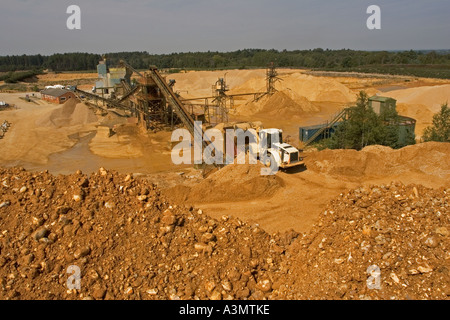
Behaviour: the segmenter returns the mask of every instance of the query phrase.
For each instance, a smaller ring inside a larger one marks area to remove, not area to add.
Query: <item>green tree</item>
[[[367,94],[362,90],[358,97],[356,106],[352,107],[348,109],[348,119],[339,124],[334,134],[326,142],[327,147],[333,149],[353,149],[360,150],[366,146],[375,144],[388,146],[394,148],[400,148],[405,145],[399,143],[399,126],[400,118],[395,107],[385,108],[380,114],[376,114],[374,110],[370,107]],[[411,144],[415,143],[415,137],[413,132],[406,137],[406,144]]]
[[[368,145],[377,144],[385,138],[385,129],[381,118],[377,116],[373,109],[369,106],[367,92],[361,91],[358,97],[356,106],[352,107],[348,109],[348,119],[346,120],[338,126],[335,133],[331,138],[329,142],[329,147],[334,149],[338,148],[343,149],[349,148],[359,150]]]
[[[446,103],[441,106],[441,111],[433,116],[432,125],[426,128],[423,133],[423,141],[431,141],[446,142],[450,141],[450,108],[448,108],[448,103]]]

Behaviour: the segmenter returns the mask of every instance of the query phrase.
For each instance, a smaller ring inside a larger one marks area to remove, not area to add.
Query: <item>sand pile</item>
[[[207,97],[212,95],[212,88],[218,79],[219,78],[225,78],[226,82],[230,89],[241,86],[247,81],[255,78],[262,79],[264,88],[264,85],[265,70],[261,69],[257,69],[255,70],[234,70],[212,71],[201,71],[182,73],[171,74],[166,76],[167,79],[174,79],[176,82],[174,88],[175,91],[180,91],[180,93],[184,98]],[[234,90],[229,91],[234,93]]]
[[[296,72],[288,75],[280,76],[281,81],[277,81],[275,85],[276,89],[280,91],[288,90],[296,94],[296,95],[306,97],[308,101],[333,102],[348,103],[356,101],[356,95],[346,86],[336,80],[322,77],[316,77]],[[255,92],[264,92],[266,89],[266,85],[265,78],[254,78],[249,80],[240,86],[233,88],[232,93]]]
[[[318,112],[320,109],[311,102],[328,102],[348,104],[356,100],[356,95],[349,88],[337,81],[330,79],[297,73],[281,76],[282,81],[276,82],[275,86],[278,92],[271,96],[265,96],[256,102],[252,96],[243,104],[236,106],[235,113],[238,115],[248,116],[258,114],[278,117],[299,117],[303,116],[305,112]],[[232,93],[265,92],[266,88],[265,78],[254,78],[249,80],[240,86],[233,88]]]
[[[243,115],[253,115],[270,116],[275,118],[282,117],[294,117],[303,115],[306,113],[317,112],[320,110],[307,99],[291,90],[286,89],[286,90],[276,92],[272,95],[267,95],[257,101],[252,101],[240,106],[236,107],[236,114]]]
[[[398,103],[396,108],[399,114],[405,116],[410,117],[416,120],[416,127],[415,129],[416,139],[420,139],[423,133],[424,129],[432,124],[432,120],[435,113],[430,110],[430,107],[422,104],[412,104]]]
[[[338,176],[344,179],[354,180],[358,181],[363,178],[373,178],[387,176],[422,174],[428,176],[430,180],[433,177],[449,182],[450,180],[450,143],[427,142],[415,145],[409,146],[396,150],[381,146],[370,146],[365,148],[361,151],[351,150],[326,150],[308,153],[308,155],[305,159],[306,167],[310,170],[334,176]]]
[[[41,127],[66,127],[79,125],[83,125],[96,122],[98,121],[97,117],[93,111],[85,104],[76,99],[70,99],[62,105],[58,106],[54,109],[44,114],[36,120],[36,126]]]
[[[260,77],[255,77],[250,79],[239,85],[232,88],[231,87],[230,94],[232,94],[253,93],[264,92],[266,91],[266,84],[265,75],[261,75]]]
[[[312,76],[299,73],[295,73],[283,78],[283,81],[277,82],[277,88],[280,90],[289,89],[305,97],[310,101],[320,101],[333,102],[348,103],[356,101],[356,96],[348,87],[333,79]]]
[[[266,114],[272,116],[280,116],[284,117],[295,116],[300,116],[306,113],[313,112],[318,112],[319,110],[316,106],[311,103],[308,99],[304,97],[299,95],[291,90],[284,90],[275,93],[267,99],[262,108],[261,113]]]
[[[413,104],[397,103],[396,108],[399,114],[402,115],[413,118],[419,123],[426,123],[431,124],[432,122],[433,115],[435,114],[434,112],[430,110],[430,108],[425,105],[419,104]]]
[[[231,164],[213,173],[192,188],[184,185],[179,185],[170,189],[166,192],[171,195],[171,198],[179,202],[187,201],[191,203],[226,202],[232,200],[238,201],[255,199],[263,197],[269,198],[278,190],[284,186],[282,179],[275,175],[261,175],[261,169],[266,168],[259,162],[256,164]]]
[[[397,100],[397,103],[413,104],[418,105],[423,105],[429,107],[432,112],[439,112],[441,105],[447,102],[450,102],[450,84],[446,85],[432,86],[428,86],[412,88],[390,91],[383,94],[384,95],[391,97]]]
[[[450,245],[450,189],[433,190],[416,185],[404,185],[397,182],[387,185],[358,188],[342,195],[330,203],[313,229],[307,235],[298,238],[288,249],[281,266],[280,279],[283,283],[278,290],[279,297],[286,299],[333,299],[368,300],[373,299],[392,300],[431,299],[448,300],[450,295],[449,251]],[[379,270],[379,277],[374,273],[368,273],[368,270]]]

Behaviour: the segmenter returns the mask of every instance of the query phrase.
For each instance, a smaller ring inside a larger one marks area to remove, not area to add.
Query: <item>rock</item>
[[[32,217],[32,224],[38,226],[40,226],[44,224],[44,219],[40,217]]]
[[[124,292],[124,294],[128,296],[132,294],[134,293],[132,292],[134,292],[132,287],[127,287]]]
[[[206,253],[212,252],[212,247],[209,245],[202,243],[196,243],[194,246],[195,250],[199,252]]]
[[[264,279],[257,282],[256,288],[262,291],[263,292],[268,292],[272,290],[272,284],[270,280],[268,279]]]
[[[156,288],[152,289],[150,289],[146,291],[147,294],[152,295],[156,295],[158,293],[158,289]]]
[[[83,197],[79,194],[74,194],[73,196],[73,200],[77,202],[79,202],[83,200]]]
[[[416,269],[421,273],[429,273],[433,271],[433,269],[429,267],[420,266]]]
[[[222,295],[218,290],[214,290],[211,295],[210,298],[212,300],[222,300]]]
[[[215,235],[211,233],[204,233],[201,238],[202,240],[202,242],[207,243],[212,242],[210,241],[215,241],[216,239]]]
[[[226,291],[231,291],[232,289],[232,283],[230,281],[226,280],[222,282],[222,288]]]
[[[436,248],[438,246],[439,242],[437,238],[433,236],[431,236],[426,239],[424,243],[427,247],[432,248]]]
[[[419,194],[417,189],[414,185],[413,190],[414,195],[417,199],[419,196]]]
[[[91,250],[89,247],[85,247],[81,248],[78,248],[74,253],[75,260],[86,256],[90,254]]]
[[[408,271],[410,275],[411,274],[414,275],[419,274],[419,271],[416,269],[413,268]]]
[[[237,293],[237,298],[241,299],[245,299],[249,297],[251,293],[249,289],[246,287],[242,289],[240,289]]]
[[[439,227],[435,230],[436,234],[438,234],[442,236],[446,237],[448,236],[450,232],[449,231],[446,227]]]
[[[10,201],[4,201],[6,202],[1,202],[0,204],[0,208],[4,208],[9,206],[10,205]]]
[[[140,201],[146,201],[148,197],[147,195],[140,195],[136,197],[138,198],[137,199]]]
[[[209,292],[211,292],[215,289],[216,285],[213,281],[209,281],[205,283],[205,290]]]
[[[105,202],[104,206],[109,209],[111,209],[111,210],[115,208],[115,204],[113,202],[109,201]]]
[[[25,193],[28,189],[26,186],[24,186],[20,188],[19,192],[21,193]]]
[[[37,241],[38,241],[42,238],[46,237],[50,232],[46,227],[40,227],[33,233],[32,237]]]
[[[106,289],[102,288],[97,288],[95,289],[94,290],[92,296],[97,300],[101,300],[105,297],[106,293]]]
[[[395,273],[391,273],[390,276],[393,281],[398,284],[400,281],[399,279]]]
[[[177,221],[176,217],[174,215],[170,214],[168,215],[164,215],[162,219],[161,220],[162,223],[167,226],[175,225]]]
[[[334,263],[337,264],[341,264],[346,260],[342,258],[336,258],[338,259],[334,259]]]
[[[365,226],[362,231],[363,235],[370,236],[371,232],[371,228],[366,226]]]
[[[263,300],[264,298],[264,293],[260,290],[256,290],[256,291],[252,293],[251,298],[255,300]]]
[[[381,234],[376,237],[375,238],[376,243],[380,245],[382,245],[386,243],[386,239],[384,235]]]

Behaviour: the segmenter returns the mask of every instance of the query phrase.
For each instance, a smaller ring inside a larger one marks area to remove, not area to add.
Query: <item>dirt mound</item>
[[[281,91],[288,90],[294,92],[298,95],[305,97],[310,101],[328,101],[345,103],[354,102],[356,99],[356,95],[347,87],[343,84],[333,79],[321,77],[316,77],[296,72],[288,75],[280,76],[281,81],[276,82],[275,86],[277,90]],[[261,77],[262,78],[253,78],[239,86],[233,88],[232,93],[257,92],[264,92],[266,88],[265,79]]]
[[[291,231],[269,235],[256,225],[249,225],[236,218],[224,216],[220,219],[212,219],[194,208],[171,205],[155,186],[146,180],[101,169],[88,177],[81,173],[53,176],[47,172],[31,173],[20,168],[0,169],[0,299],[293,299],[446,299],[450,296],[449,273],[449,189],[432,190],[418,185],[391,184],[357,189],[341,195],[328,206],[311,232],[303,235]],[[367,288],[369,266],[377,266],[381,272],[380,290]],[[67,268],[79,267],[82,287],[69,290],[67,283],[75,285]],[[231,182],[224,168],[209,177]]]
[[[262,79],[264,88],[265,86],[264,82],[265,70],[263,69],[256,69],[254,70],[243,70],[199,71],[183,73],[178,73],[167,75],[167,79],[174,79],[176,82],[174,87],[175,91],[180,90],[180,92],[184,98],[204,97],[211,96],[213,88],[213,86],[219,78],[224,78],[227,84],[233,93],[236,93],[233,88],[242,86],[247,81],[254,78]],[[250,88],[244,86],[245,93],[252,92],[257,92],[255,91],[246,91]]]
[[[282,179],[275,175],[261,175],[261,170],[265,168],[261,163],[251,164],[230,164],[208,176],[208,177],[193,187],[183,186],[177,186],[167,191],[173,200],[184,202],[185,201],[192,203],[225,202],[231,199],[238,201],[255,199],[262,197],[270,198],[278,189],[284,186]]]
[[[432,118],[435,113],[429,109],[431,108],[425,105],[419,104],[411,104],[397,103],[397,110],[399,114],[405,116],[410,117],[416,120],[416,126],[415,130],[416,138],[421,138],[424,129],[432,124]]]
[[[272,290],[271,273],[277,270],[286,237],[274,239],[256,226],[250,226],[237,219],[225,216],[219,220],[212,219],[191,208],[171,206],[153,185],[146,181],[102,169],[88,177],[79,172],[68,176],[53,176],[45,172],[37,174],[15,169],[0,169],[1,184],[0,195],[0,299],[234,299],[257,299],[270,298]],[[81,272],[81,290],[68,290],[67,283],[69,276],[67,270],[69,266],[78,266]]]
[[[360,188],[342,195],[328,206],[310,233],[297,239],[289,248],[281,267],[282,285],[278,290],[278,297],[290,299],[381,299],[385,300],[400,299],[448,299],[450,295],[449,251],[450,243],[450,224],[449,211],[450,189],[431,190],[421,186],[394,183],[378,187]]]
[[[356,100],[356,96],[348,87],[333,79],[320,77],[316,77],[299,73],[294,73],[294,74],[281,78],[284,80],[277,83],[277,87],[280,90],[289,89],[305,97],[310,101],[326,101],[346,103],[353,102]]]
[[[236,114],[245,115],[253,115],[270,116],[275,118],[298,117],[308,113],[320,111],[317,107],[304,97],[297,94],[291,90],[286,89],[282,91],[278,91],[271,95],[267,95],[257,101],[251,101],[243,105],[239,106],[235,109]]]
[[[362,151],[350,150],[326,150],[308,153],[308,155],[305,159],[306,167],[310,170],[335,176],[358,179],[365,177],[391,176],[413,174],[422,174],[449,181],[450,175],[450,143],[446,143],[428,142],[409,146],[396,150],[380,146],[372,146],[364,148]]]
[[[384,95],[391,97],[397,100],[397,103],[413,104],[418,105],[416,104],[423,105],[429,107],[432,112],[437,112],[440,110],[440,106],[445,103],[450,101],[450,84],[446,84],[446,85],[418,87],[398,90],[390,91],[385,93]]]
[[[410,104],[398,103],[396,107],[397,110],[399,114],[413,118],[416,120],[420,123],[431,123],[433,118],[434,112],[430,110],[430,108],[425,105],[419,104]]]
[[[41,127],[64,127],[80,125],[97,122],[98,120],[94,112],[85,104],[76,99],[70,99],[62,105],[58,106],[54,109],[46,113],[36,120],[36,126]]]

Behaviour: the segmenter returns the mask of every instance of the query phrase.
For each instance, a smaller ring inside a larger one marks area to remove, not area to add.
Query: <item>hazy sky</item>
[[[256,0],[52,0],[0,0],[0,55],[15,54],[47,54],[67,52],[86,52],[99,53],[123,51],[147,51],[151,53],[163,53],[197,51],[231,51],[248,48],[279,49],[311,49],[315,48],[379,50],[450,49],[450,0]],[[381,30],[369,30],[365,24],[369,16],[366,12],[368,5],[378,5],[381,9]],[[77,4],[81,10],[81,30],[69,30],[65,24],[70,15],[66,13],[67,6]]]

